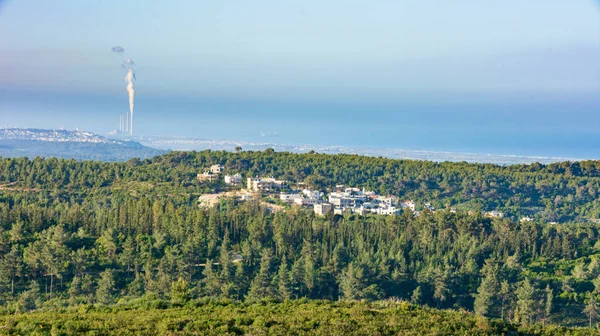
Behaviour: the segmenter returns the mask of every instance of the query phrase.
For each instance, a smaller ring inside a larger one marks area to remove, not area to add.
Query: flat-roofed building
[[[333,205],[329,203],[319,203],[313,205],[315,214],[322,216],[333,212]]]
[[[242,176],[238,173],[237,173],[233,175],[226,175],[224,178],[224,180],[225,184],[232,185],[241,185],[242,183]]]
[[[198,181],[204,182],[205,181],[213,181],[217,179],[218,177],[218,175],[217,174],[213,174],[211,171],[207,170],[201,174],[197,174],[197,177]]]
[[[268,191],[287,189],[287,182],[282,180],[278,180],[272,177],[268,178],[260,178],[257,177],[253,178],[247,178],[247,189],[251,191],[270,192]]]

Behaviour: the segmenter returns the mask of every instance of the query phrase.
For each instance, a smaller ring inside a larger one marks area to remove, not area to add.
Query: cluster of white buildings
[[[353,213],[364,215],[368,213],[387,215],[394,215],[399,213],[404,208],[409,206],[404,206],[407,202],[398,203],[398,197],[390,196],[385,196],[377,195],[375,192],[362,190],[358,188],[345,188],[342,186],[337,186],[335,191],[329,194],[328,201],[334,214]],[[323,209],[315,209],[315,213],[319,213]],[[414,209],[414,201],[411,208]]]
[[[314,211],[317,215],[353,213],[354,214],[365,215],[369,213],[384,215],[395,215],[406,209],[411,211],[415,211],[415,203],[412,201],[399,202],[397,197],[393,196],[385,196],[377,195],[375,192],[362,190],[358,188],[345,188],[342,186],[337,186],[335,190],[329,194],[326,199],[323,192],[315,191],[308,189],[293,193],[280,193],[280,199],[289,204],[294,204],[302,206],[313,207]]]
[[[246,193],[279,193],[279,199],[287,204],[314,208],[315,213],[319,215],[349,213],[363,215],[370,213],[384,215],[395,215],[405,210],[416,212],[416,203],[410,200],[400,202],[396,196],[384,196],[378,195],[374,192],[356,188],[346,188],[342,185],[338,185],[326,198],[323,192],[306,189],[293,191],[289,190],[287,181],[279,180],[272,177],[252,177],[246,179]],[[218,179],[225,167],[219,165],[213,165],[197,177],[199,181],[212,181]],[[238,173],[224,176],[224,184],[232,186],[240,186],[244,183],[242,176]],[[426,209],[434,210],[430,204],[425,204]]]
[[[308,207],[312,207],[317,215],[338,214],[349,213],[363,215],[369,214],[390,215],[396,215],[403,211],[411,211],[417,216],[421,214],[416,209],[416,203],[411,200],[400,201],[396,196],[381,196],[372,191],[356,188],[348,188],[341,185],[336,186],[334,190],[326,196],[323,192],[306,189],[290,190],[288,182],[271,177],[252,177],[246,179],[246,190],[240,198],[244,200],[251,198],[252,193],[270,193],[271,195],[279,193],[279,199],[287,204]],[[199,181],[216,181],[224,171],[224,166],[215,164],[197,176]],[[242,186],[244,180],[241,174],[237,173],[233,175],[224,175],[224,184],[231,186]],[[486,218],[504,218],[504,213],[495,210],[482,213]],[[429,203],[424,203],[422,209],[435,212],[435,208]],[[523,217],[519,221],[526,222],[534,221],[532,217]],[[450,209],[450,212],[455,213],[456,209]],[[468,211],[469,215],[476,212]]]

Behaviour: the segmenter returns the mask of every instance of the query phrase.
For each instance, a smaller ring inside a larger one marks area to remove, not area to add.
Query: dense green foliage
[[[404,302],[359,302],[291,301],[277,304],[265,302],[251,304],[217,301],[205,301],[192,302],[184,306],[173,306],[168,302],[157,300],[137,300],[106,308],[96,308],[85,306],[65,310],[0,317],[1,333],[12,335],[32,334],[45,335],[77,335],[81,334],[112,335],[296,335],[306,334],[317,335],[530,335],[599,335],[597,331],[589,329],[570,329],[563,327],[519,326],[503,322],[478,318],[469,313],[421,308]]]
[[[53,310],[92,304],[109,307],[117,301],[152,296],[181,306],[205,297],[252,302],[264,300],[283,301],[287,299],[374,300],[397,298],[433,307],[473,310],[479,315],[530,325],[538,322],[570,325],[594,325],[600,312],[596,299],[600,291],[600,225],[592,223],[544,224],[543,220],[523,223],[509,219],[488,219],[477,212],[423,211],[420,216],[340,216],[316,217],[310,210],[294,209],[273,213],[256,201],[241,203],[231,198],[211,209],[197,207],[196,196],[224,188],[219,183],[207,184],[196,182],[196,174],[209,164],[220,163],[230,172],[242,172],[245,176],[270,175],[323,188],[342,183],[433,203],[439,208],[450,206],[467,209],[502,209],[515,215],[540,208],[537,218],[556,217],[566,220],[595,215],[600,179],[596,162],[504,167],[458,163],[433,163],[335,155],[275,153],[271,151],[233,153],[208,151],[199,153],[173,153],[148,160],[132,160],[122,163],[81,162],[52,159],[0,159],[0,184],[11,186],[0,190],[0,302],[8,314],[38,309]]]

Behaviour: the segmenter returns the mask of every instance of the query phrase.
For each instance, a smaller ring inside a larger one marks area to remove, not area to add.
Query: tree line
[[[303,154],[267,151],[231,151],[174,152],[144,160],[134,159],[120,163],[34,158],[0,159],[0,181],[17,183],[23,187],[66,190],[112,188],[130,183],[147,183],[168,193],[176,190],[181,193],[196,194],[208,192],[218,187],[195,183],[195,175],[214,163],[224,165],[226,173],[241,173],[245,176],[270,175],[293,182],[304,182],[313,188],[325,190],[339,184],[366,188],[382,194],[391,194],[423,203],[429,202],[439,209],[453,207],[458,209],[487,211],[497,209],[516,219],[526,216],[550,222],[588,221],[600,218],[600,204],[597,199],[600,188],[600,161],[566,162],[545,165],[539,164],[502,166],[490,164],[479,164],[401,160],[350,155],[330,155],[313,153]]]

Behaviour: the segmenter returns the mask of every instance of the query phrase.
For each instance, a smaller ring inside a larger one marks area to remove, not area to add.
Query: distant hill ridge
[[[36,129],[30,128],[26,129],[16,128],[6,128],[4,129],[0,129],[0,140],[21,140],[38,141],[61,142],[80,142],[121,144],[126,145],[133,142],[132,141],[112,139],[90,132],[76,130],[52,129]]]
[[[160,150],[145,146],[135,141],[109,138],[91,132],[75,130],[5,128],[0,130],[0,157],[52,157],[82,160],[123,161],[133,158],[140,158],[144,159],[163,154],[165,151]]]

